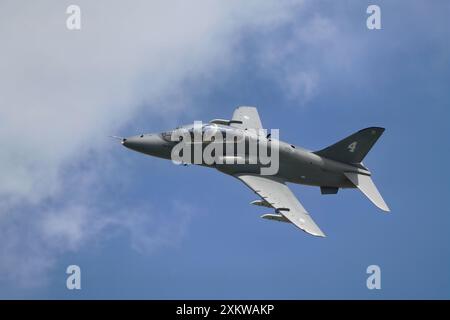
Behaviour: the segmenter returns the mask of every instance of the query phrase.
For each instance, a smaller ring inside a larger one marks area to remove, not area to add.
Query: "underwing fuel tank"
[[[281,222],[290,223],[291,223],[287,218],[280,214],[265,214],[261,216],[261,218],[269,220],[273,220]]]
[[[249,203],[257,206],[261,206],[271,208],[273,207],[266,201],[264,200],[255,200]]]

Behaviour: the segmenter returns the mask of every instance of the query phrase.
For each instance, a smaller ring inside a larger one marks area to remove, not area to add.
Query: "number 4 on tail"
[[[349,151],[353,153],[354,152],[357,145],[357,141],[355,141],[351,143],[348,147]]]

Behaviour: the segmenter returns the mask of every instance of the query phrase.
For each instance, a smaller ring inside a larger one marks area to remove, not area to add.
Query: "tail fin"
[[[363,193],[378,207],[382,210],[388,212],[390,211],[389,207],[388,207],[372,180],[370,176],[362,174],[351,172],[344,172],[345,176]]]
[[[368,127],[370,128],[363,129],[336,143],[324,149],[314,152],[316,154],[323,157],[346,163],[359,164],[367,154],[372,147],[385,130],[384,128],[376,127]]]

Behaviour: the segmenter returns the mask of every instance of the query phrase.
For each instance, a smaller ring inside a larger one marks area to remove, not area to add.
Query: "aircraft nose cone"
[[[141,134],[143,135],[134,136],[125,138],[121,141],[122,145],[132,150],[148,154],[153,154],[159,152],[163,141],[155,134]]]
[[[132,149],[136,149],[134,148],[139,147],[140,143],[139,138],[134,136],[132,137],[130,137],[122,139],[122,145],[126,147]]]

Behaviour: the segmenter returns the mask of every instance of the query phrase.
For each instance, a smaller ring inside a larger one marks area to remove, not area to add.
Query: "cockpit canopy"
[[[164,140],[169,142],[178,141],[178,139],[172,140],[172,134],[177,130],[181,130],[182,133],[185,129],[189,133],[191,137],[191,141],[193,141],[195,136],[194,134],[194,130],[199,130],[201,134],[203,141],[213,141],[215,136],[219,133],[225,142],[228,134],[230,137],[234,131],[233,129],[225,126],[214,124],[205,124],[201,126],[196,127],[193,123],[189,125],[186,125],[178,127],[174,130],[162,132],[161,136]],[[236,134],[233,135],[236,136]]]

